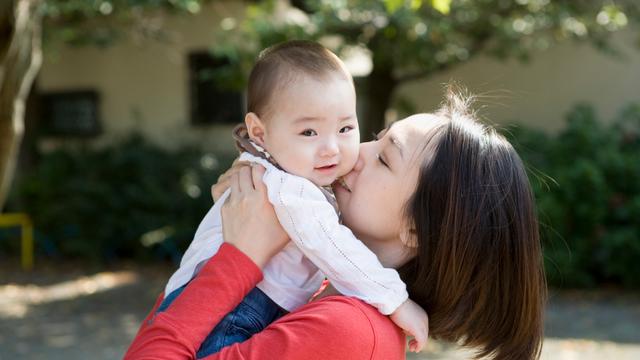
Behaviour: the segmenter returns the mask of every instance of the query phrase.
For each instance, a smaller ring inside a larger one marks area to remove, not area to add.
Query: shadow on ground
[[[79,264],[55,265],[40,264],[32,273],[24,273],[14,264],[5,265],[0,281],[0,359],[120,359],[137,330],[142,319],[150,309],[172,270],[170,266],[145,266],[121,265],[109,271],[96,272],[84,269]],[[552,293],[547,314],[546,338],[542,359],[640,359],[640,294],[613,292],[565,292]],[[430,341],[427,351],[419,354],[408,354],[407,359],[469,359],[472,354],[453,345]]]
[[[41,266],[28,276],[16,270],[11,282],[7,280],[4,270],[0,276],[0,351],[0,360],[11,359],[121,359],[125,349],[135,334],[142,319],[149,310],[172,269],[168,267],[144,267],[120,266],[117,270],[100,272],[84,271],[77,266]]]

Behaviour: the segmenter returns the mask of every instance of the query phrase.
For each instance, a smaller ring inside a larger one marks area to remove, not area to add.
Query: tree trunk
[[[391,102],[394,90],[397,84],[392,75],[391,69],[376,69],[375,66],[373,72],[358,85],[358,97],[363,100],[360,117],[361,141],[366,141],[373,138],[373,134],[378,132],[385,127],[385,114]]]
[[[5,204],[14,174],[19,147],[24,131],[24,122],[25,104],[34,79],[39,70],[42,61],[41,46],[41,0],[3,0],[0,6],[0,211]]]

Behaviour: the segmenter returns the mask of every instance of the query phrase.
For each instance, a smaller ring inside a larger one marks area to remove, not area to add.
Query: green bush
[[[616,120],[607,124],[597,121],[593,108],[581,104],[573,109],[568,116],[566,128],[557,134],[549,135],[529,129],[518,129],[509,135],[529,168],[530,178],[536,195],[545,255],[546,270],[550,284],[567,287],[588,287],[597,285],[620,284],[629,287],[640,287],[640,106],[632,105],[622,111]]]
[[[195,149],[184,149],[177,152],[169,152],[151,145],[137,135],[128,140],[103,150],[59,151],[44,155],[34,171],[21,178],[14,196],[14,206],[29,213],[34,219],[40,246],[50,243],[62,256],[86,258],[101,261],[124,257],[144,260],[161,248],[174,247],[173,252],[179,255],[188,245],[200,220],[211,205],[209,188],[220,172],[229,166],[231,159],[218,159]],[[606,284],[619,284],[630,287],[640,287],[640,106],[629,106],[610,124],[597,121],[592,108],[583,105],[575,108],[568,116],[566,128],[553,136],[533,129],[519,128],[510,132],[509,136],[528,166],[538,206],[548,279],[551,284],[566,287],[585,287]]]
[[[84,149],[80,151],[60,150],[43,155],[36,169],[21,177],[12,200],[12,208],[29,213],[35,224],[37,243],[41,245],[46,244],[64,257],[76,257],[101,262],[117,258],[147,259],[161,249],[179,256],[190,242],[199,222],[211,205],[210,187],[216,180],[220,172],[230,166],[232,159],[220,159],[193,148],[170,152],[148,143],[138,134],[122,142],[101,150]]]

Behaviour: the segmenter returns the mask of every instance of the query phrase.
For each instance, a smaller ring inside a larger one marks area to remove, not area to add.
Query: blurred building
[[[226,3],[209,5],[196,16],[176,16],[166,20],[166,28],[172,36],[166,41],[137,41],[131,38],[106,49],[56,46],[47,50],[45,60],[35,86],[37,111],[32,111],[28,122],[41,124],[44,134],[38,134],[41,148],[54,147],[59,143],[76,141],[104,144],[136,131],[153,141],[169,148],[194,143],[215,151],[232,151],[233,147],[229,133],[233,123],[243,120],[243,94],[216,89],[214,84],[198,81],[198,72],[203,68],[217,65],[217,60],[208,56],[208,49],[215,46],[214,31],[224,19],[241,18],[243,6]],[[524,64],[514,60],[503,62],[487,57],[480,57],[427,80],[414,82],[399,88],[398,95],[411,101],[419,111],[432,111],[442,99],[442,84],[453,78],[469,87],[474,93],[484,94],[483,103],[488,106],[483,113],[490,121],[501,124],[516,122],[552,131],[563,126],[565,113],[578,102],[587,102],[594,105],[601,119],[611,119],[626,104],[640,101],[640,51],[634,45],[637,41],[637,34],[626,32],[615,34],[614,42],[622,51],[624,57],[616,58],[600,53],[587,44],[566,43],[535,54],[530,63]]]

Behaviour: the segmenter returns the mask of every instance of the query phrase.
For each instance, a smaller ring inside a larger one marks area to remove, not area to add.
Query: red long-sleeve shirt
[[[343,359],[392,360],[405,358],[405,338],[400,329],[389,319],[373,307],[357,299],[344,296],[329,296],[305,305],[274,322],[261,332],[242,343],[233,344],[210,356],[205,359],[299,359],[310,360]],[[153,316],[162,299],[161,295],[150,313],[144,321],[136,337],[125,355],[125,359],[194,359],[201,343],[220,320],[240,303],[244,297],[262,278],[262,272],[247,256],[232,245],[223,244],[217,253],[166,311]]]

